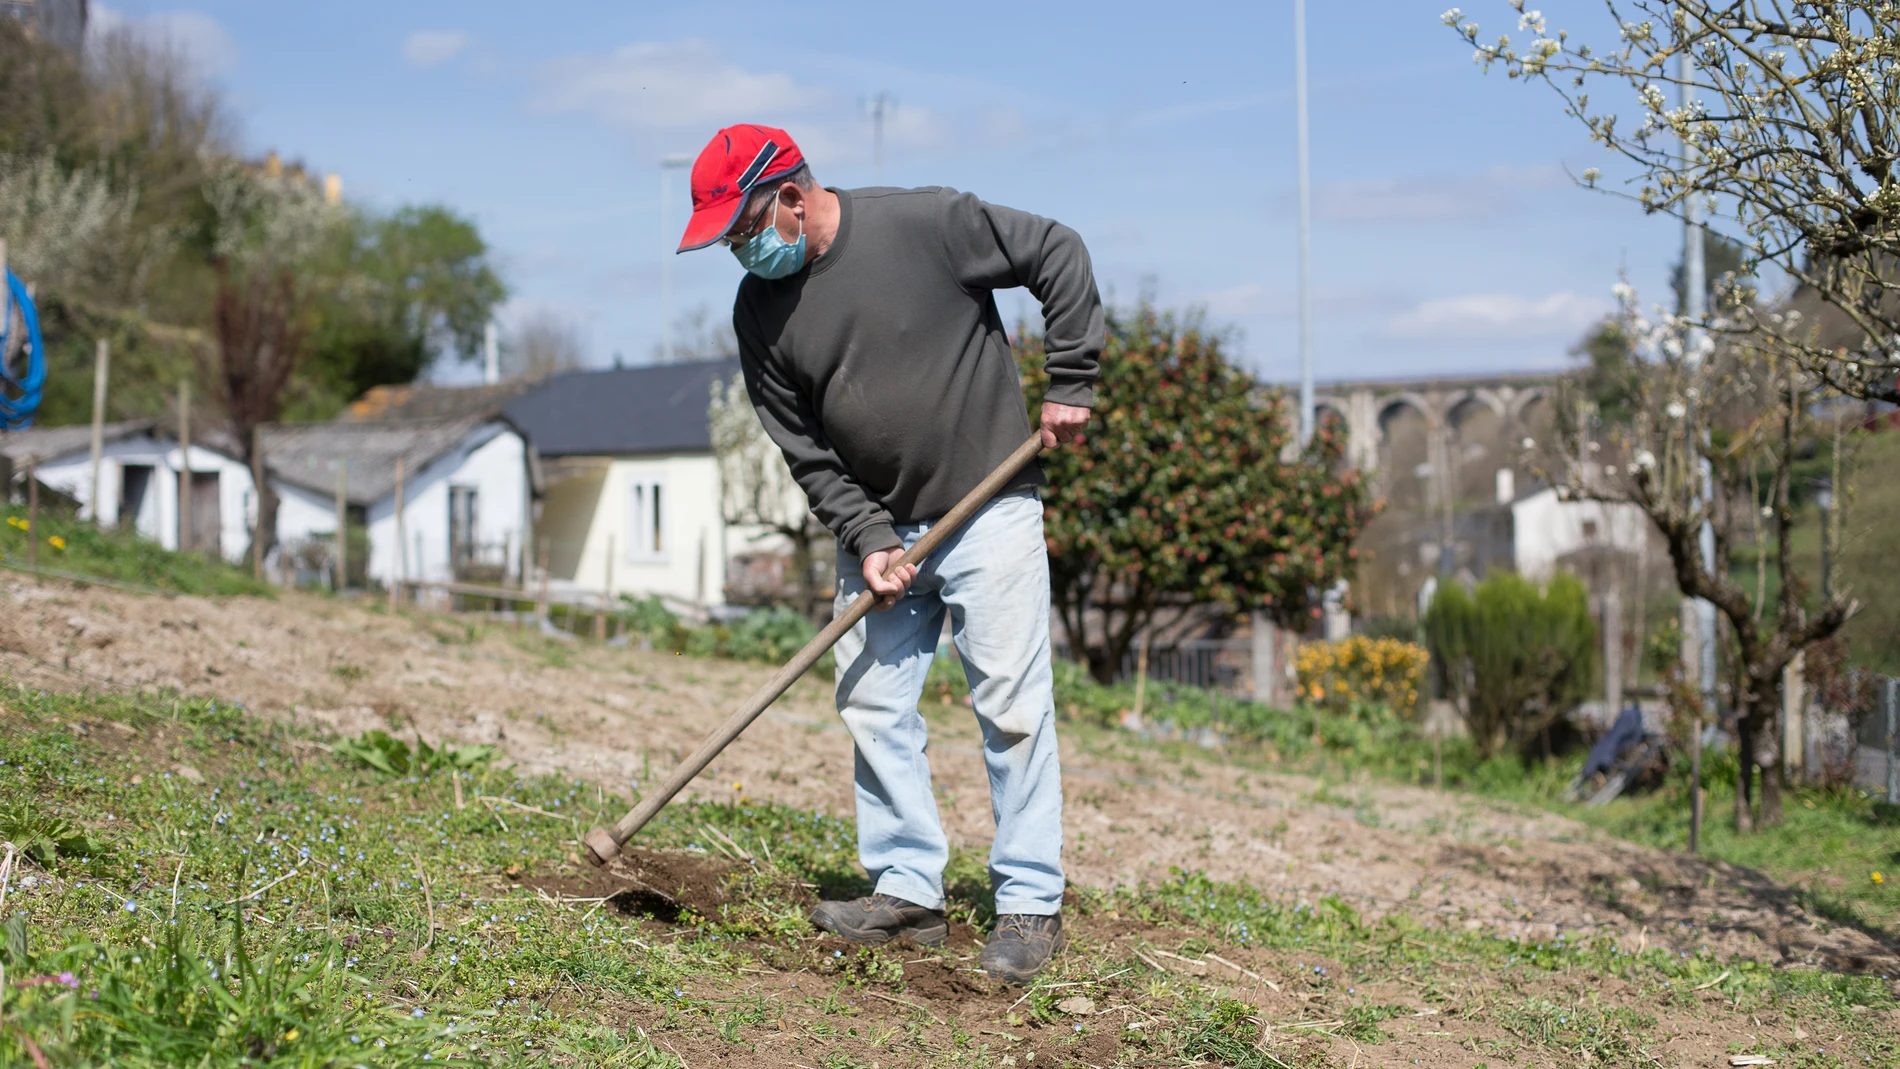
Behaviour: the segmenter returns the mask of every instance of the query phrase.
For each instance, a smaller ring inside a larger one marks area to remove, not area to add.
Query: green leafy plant
[[[84,857],[100,853],[100,847],[79,828],[64,818],[38,808],[29,802],[17,801],[0,804],[0,838],[13,843],[18,850],[43,866],[50,866],[57,856]]]
[[[1422,623],[1431,657],[1448,692],[1462,704],[1472,740],[1482,758],[1514,749],[1521,750],[1585,696],[1596,677],[1598,661],[1597,635],[1582,582],[1561,572],[1542,588],[1515,573],[1495,572],[1469,592],[1456,582],[1444,585],[1436,595]]]
[[[413,746],[379,729],[372,729],[355,738],[342,740],[332,746],[336,753],[377,771],[392,775],[426,774],[447,769],[469,770],[490,762],[496,752],[494,744],[447,745],[431,746],[418,737]]]
[[[1339,466],[1344,438],[1323,426],[1303,453],[1282,459],[1289,440],[1284,396],[1261,392],[1252,377],[1228,362],[1221,337],[1198,324],[1143,305],[1130,315],[1110,317],[1094,416],[1081,443],[1043,456],[1048,485],[1043,492],[1054,607],[1076,658],[1085,658],[1096,680],[1111,681],[1143,629],[1201,614],[1264,608],[1284,624],[1304,624],[1317,609],[1318,594],[1353,568],[1353,542],[1374,511],[1363,475]],[[1029,409],[1036,412],[1048,387],[1042,339],[1031,334],[1016,349]]]

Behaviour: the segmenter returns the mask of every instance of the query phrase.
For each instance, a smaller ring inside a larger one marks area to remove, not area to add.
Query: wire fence
[[[1163,649],[1151,649],[1148,654],[1146,675],[1150,683],[1179,685],[1217,691],[1231,695],[1250,696],[1252,643],[1247,640],[1193,640]],[[1113,682],[1131,682],[1140,671],[1140,650],[1132,647],[1123,657],[1113,678]],[[1066,659],[1071,655],[1066,643],[1054,642],[1052,652],[1057,659]]]

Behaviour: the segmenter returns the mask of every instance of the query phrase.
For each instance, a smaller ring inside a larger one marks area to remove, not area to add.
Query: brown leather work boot
[[[947,939],[948,925],[943,913],[890,895],[874,894],[853,900],[823,902],[813,910],[811,918],[815,926],[834,933],[855,944],[874,945],[885,943],[900,936],[907,936],[918,945],[929,946],[941,945]]]
[[[1006,914],[999,916],[994,930],[980,957],[980,963],[989,976],[1008,983],[1025,984],[1032,980],[1064,945],[1062,918],[1059,913],[1054,915]]]

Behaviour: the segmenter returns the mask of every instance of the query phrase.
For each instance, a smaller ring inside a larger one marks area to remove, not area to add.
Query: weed
[[[391,775],[427,774],[448,769],[468,771],[491,762],[497,749],[493,744],[474,744],[452,747],[445,743],[438,746],[431,746],[418,737],[412,746],[379,729],[370,729],[354,739],[339,740],[333,747],[335,752],[364,766]]]

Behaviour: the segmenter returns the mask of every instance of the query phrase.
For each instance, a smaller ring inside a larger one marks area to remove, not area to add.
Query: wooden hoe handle
[[[877,596],[867,588],[840,613],[661,782],[610,828],[594,827],[582,839],[596,863],[605,864],[617,857],[622,846],[663,808],[719,754],[873,608]],[[896,560],[886,576],[907,565],[919,564],[1016,476],[1043,449],[1040,431],[1034,433]]]

